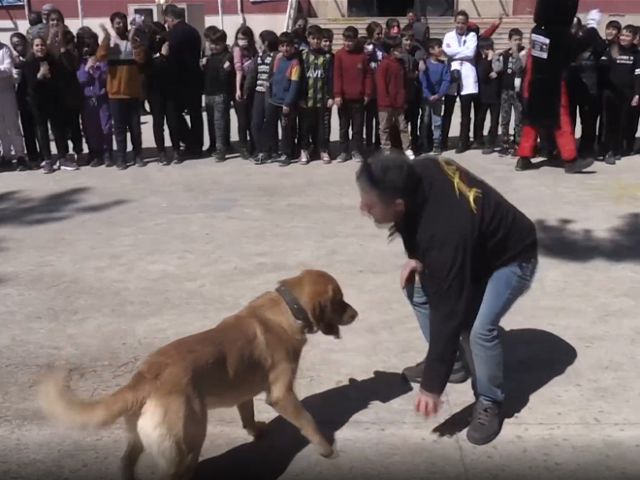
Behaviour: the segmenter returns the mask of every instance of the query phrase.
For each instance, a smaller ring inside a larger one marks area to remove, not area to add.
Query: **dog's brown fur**
[[[128,436],[126,449],[122,457],[122,473],[125,480],[134,480],[136,463],[144,450],[150,451],[170,479],[188,479],[194,472],[206,434],[208,408],[237,406],[243,426],[254,438],[259,435],[265,424],[254,420],[253,396],[266,391],[268,403],[282,416],[297,427],[305,437],[326,457],[333,455],[333,448],[322,435],[312,417],[304,408],[294,393],[293,386],[301,351],[307,340],[303,327],[296,321],[287,305],[277,292],[267,292],[254,300],[238,313],[225,319],[215,328],[176,340],[151,354],[134,375],[128,384],[100,400],[81,400],[68,389],[67,373],[49,373],[41,384],[41,405],[47,415],[67,425],[103,427],[124,416]],[[338,282],[328,273],[315,270],[305,270],[298,276],[281,281],[295,296],[308,313],[313,323],[322,333],[339,337],[339,326],[351,324],[357,317],[356,309],[345,302]]]

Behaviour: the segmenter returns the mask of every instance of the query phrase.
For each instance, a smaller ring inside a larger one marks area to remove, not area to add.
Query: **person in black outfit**
[[[370,216],[377,225],[390,225],[390,236],[401,236],[408,258],[401,275],[401,284],[410,299],[429,344],[416,405],[417,410],[427,417],[438,412],[441,397],[454,366],[460,338],[472,373],[473,389],[477,399],[467,437],[470,442],[480,445],[490,442],[499,434],[502,424],[500,408],[505,396],[503,389],[503,351],[498,329],[501,319],[519,297],[529,289],[537,266],[537,238],[535,224],[491,186],[452,160],[442,157],[421,156],[411,162],[400,154],[380,155],[364,161],[357,174],[361,211]]]
[[[60,52],[58,57],[59,67],[57,79],[61,96],[61,126],[64,130],[66,142],[71,141],[74,154],[68,154],[62,168],[69,170],[74,170],[78,168],[77,163],[83,151],[83,138],[80,123],[80,114],[83,102],[83,92],[77,76],[80,60],[75,47],[75,35],[69,31],[63,31],[60,46]]]
[[[216,162],[224,162],[226,158],[226,146],[230,133],[230,107],[235,88],[235,72],[232,55],[227,45],[227,33],[214,26],[210,26],[205,30],[204,34],[210,54],[206,60],[204,67],[205,80],[204,84],[205,104],[207,116],[208,130],[211,145],[208,151],[209,154],[215,154]]]
[[[594,157],[596,153],[597,125],[601,109],[601,104],[598,80],[598,64],[607,46],[602,38],[597,43],[581,54],[569,68],[567,81],[570,105],[569,105],[572,123],[575,130],[578,115],[579,113],[582,133],[578,148],[578,156],[589,157]],[[580,19],[576,17],[572,31],[577,37],[583,35],[584,28]]]
[[[64,116],[62,112],[61,97],[59,88],[58,73],[60,68],[59,63],[55,57],[48,53],[46,40],[42,38],[35,38],[33,42],[33,52],[25,63],[22,70],[27,90],[27,100],[35,121],[37,140],[42,160],[42,172],[48,174],[55,171],[50,145],[49,132],[49,123],[53,132],[61,168],[64,168],[68,147],[65,129],[63,124]]]
[[[635,130],[631,131],[630,126],[633,122],[633,110],[638,108],[640,96],[640,53],[633,43],[635,32],[635,26],[628,25],[623,28],[617,43],[610,46],[602,60],[602,66],[605,72],[603,89],[604,117],[605,132],[602,151],[607,152],[604,159],[607,164],[613,165],[620,160],[624,151],[633,150],[633,145],[629,143],[635,138]]]
[[[167,32],[166,28],[161,22],[153,22],[150,33],[150,58],[146,66],[145,87],[152,117],[154,141],[158,152],[158,160],[162,165],[167,166],[178,160],[178,154],[180,150],[180,139],[174,129],[169,128],[169,133],[173,150],[171,155],[167,155],[165,144],[165,121],[169,123],[168,113],[169,103],[169,67],[167,57],[168,53]]]
[[[167,59],[169,71],[169,109],[168,113],[169,129],[173,129],[178,138],[185,144],[185,151],[180,153],[179,162],[188,157],[198,157],[202,155],[203,139],[203,121],[202,110],[203,74],[200,66],[201,40],[199,32],[192,26],[185,22],[184,12],[177,6],[170,4],[165,7],[164,12],[165,21],[168,28],[168,54]],[[185,109],[190,117],[190,128],[183,116]]]
[[[475,120],[476,141],[483,146],[482,154],[490,154],[494,152],[496,144],[500,114],[501,98],[500,81],[497,73],[493,70],[494,44],[491,39],[481,38],[478,43],[479,57],[477,61],[477,67],[479,86],[479,113]],[[484,140],[484,129],[487,113],[490,113],[490,126],[488,138]]]
[[[29,54],[29,44],[25,35],[19,32],[16,32],[11,35],[10,40],[11,46],[14,51],[14,66],[17,78],[17,84],[16,93],[21,125],[28,159],[28,164],[22,163],[17,166],[19,170],[28,170],[33,168],[41,162],[40,155],[38,151],[34,118],[28,103],[27,94],[27,83],[22,72]]]

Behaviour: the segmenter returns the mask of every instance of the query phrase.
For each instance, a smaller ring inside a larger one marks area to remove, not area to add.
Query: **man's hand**
[[[103,34],[103,41],[108,40],[110,40],[111,36],[110,33],[105,25],[101,23],[100,26],[99,26]]]
[[[419,63],[419,72],[423,72],[427,69],[426,62],[424,60],[420,60]]]
[[[161,48],[161,52],[160,52],[162,56],[168,56],[170,51],[169,42],[167,41],[165,41]]]
[[[327,104],[327,108],[330,109],[332,108],[334,104],[334,100],[332,99],[328,99]]]
[[[433,394],[420,389],[416,402],[415,407],[416,411],[426,417],[429,417],[437,414],[439,410],[442,403],[440,395]]]
[[[237,101],[242,101],[243,99],[243,95],[241,90],[237,90],[236,93],[235,97]]]
[[[370,99],[370,98],[365,96],[364,99],[364,103],[365,105],[369,103]]]
[[[92,56],[88,58],[87,63],[85,69],[88,72],[94,69],[97,64],[97,60],[95,56]]]
[[[410,259],[405,263],[401,272],[401,280],[400,278],[401,288],[404,289],[411,277],[415,276],[415,273],[423,271],[423,266],[420,262],[416,260]]]
[[[631,106],[636,107],[640,104],[640,97],[639,95],[635,95],[632,100],[631,102]]]
[[[493,79],[497,78],[498,74],[496,72],[492,72],[489,74],[489,78],[492,79]]]
[[[290,112],[290,108],[287,106],[283,106],[282,109],[283,114],[288,115]]]
[[[438,95],[432,95],[434,96],[430,96],[429,99],[430,102],[435,102],[439,100],[440,100],[440,96]]]

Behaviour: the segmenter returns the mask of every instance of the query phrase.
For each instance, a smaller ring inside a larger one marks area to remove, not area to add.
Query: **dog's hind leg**
[[[144,450],[144,447],[138,433],[137,426],[140,414],[125,416],[125,422],[127,437],[127,445],[124,453],[121,458],[121,472],[123,480],[135,480],[135,467],[140,457]]]
[[[266,423],[262,422],[256,422],[255,420],[253,399],[251,398],[237,405],[237,408],[239,412],[243,428],[252,436],[257,439],[263,434],[266,428]]]
[[[171,480],[189,480],[197,467],[201,449],[206,435],[207,419],[207,413],[206,402],[192,393],[185,393],[165,395],[157,398],[150,398],[143,409],[139,424],[139,430],[144,446],[151,452],[161,468],[164,477]]]

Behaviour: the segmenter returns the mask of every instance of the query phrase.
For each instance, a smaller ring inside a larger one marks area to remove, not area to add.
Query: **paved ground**
[[[343,331],[343,340],[314,336],[303,354],[297,390],[314,416],[337,440],[340,457],[324,461],[260,400],[257,416],[272,422],[269,436],[261,443],[250,443],[233,409],[212,412],[199,479],[389,478],[562,479],[640,478],[640,385],[636,365],[640,329],[637,316],[640,272],[640,158],[630,158],[613,167],[597,164],[590,174],[570,176],[552,167],[524,173],[513,172],[513,160],[470,152],[457,159],[500,189],[508,198],[539,223],[544,251],[535,285],[505,319],[510,416],[500,437],[487,447],[472,447],[457,425],[472,397],[469,384],[447,388],[445,410],[434,420],[419,419],[412,410],[415,393],[393,373],[419,360],[426,350],[414,318],[398,287],[399,269],[404,257],[400,241],[388,244],[386,235],[359,214],[353,164],[256,167],[238,159],[220,165],[204,160],[166,168],[153,164],[142,170],[89,169],[52,175],[7,173],[0,176],[0,277],[2,332],[0,339],[0,478],[7,479],[114,479],[124,441],[120,424],[98,432],[77,432],[56,428],[40,417],[34,398],[34,379],[48,364],[64,361],[74,368],[74,385],[83,395],[101,395],[124,383],[146,353],[174,338],[210,327],[274,284],[308,266],[329,270],[341,281],[347,298],[359,309],[362,318]],[[153,478],[153,467],[147,458],[140,472],[144,478]],[[431,432],[435,428],[452,436],[439,437]],[[150,130],[145,125],[145,141],[150,144]]]

